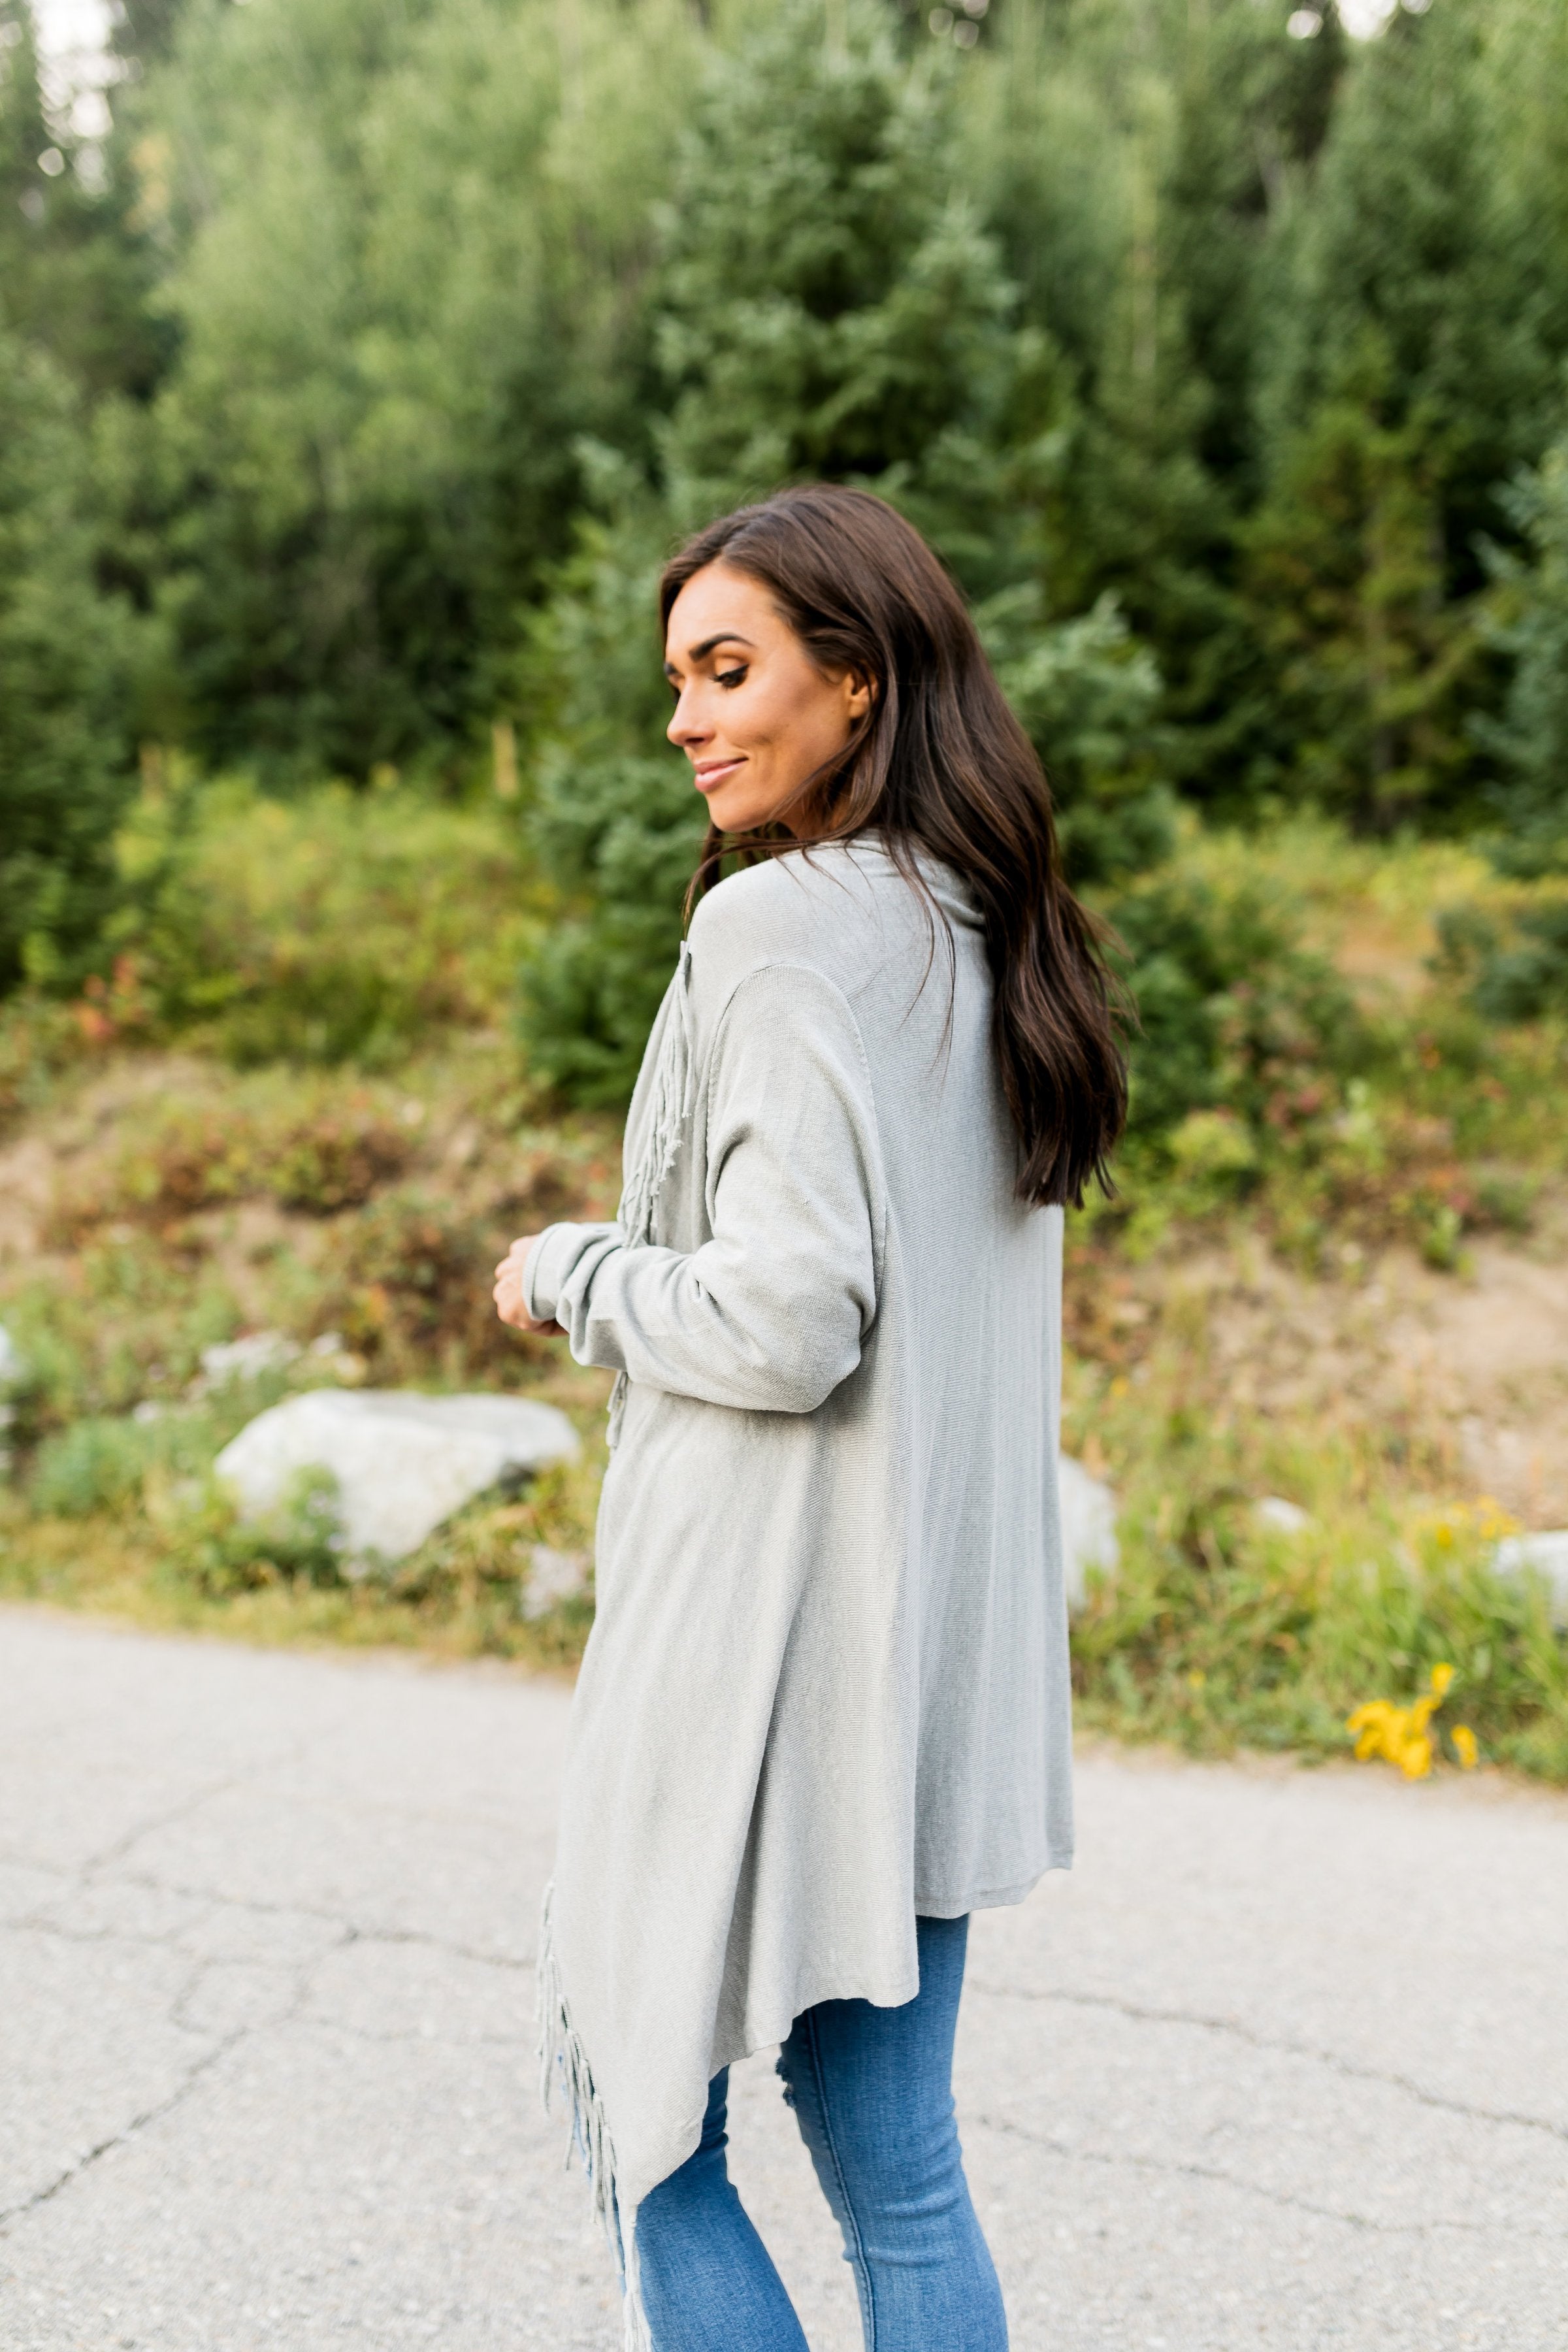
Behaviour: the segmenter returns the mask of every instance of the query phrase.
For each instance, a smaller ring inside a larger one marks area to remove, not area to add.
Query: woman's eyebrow
[[[693,664],[703,659],[721,644],[731,643],[755,650],[754,643],[737,631],[724,630],[709,636],[689,649],[687,658],[689,663]],[[675,665],[667,659],[663,666],[667,676],[675,675]]]

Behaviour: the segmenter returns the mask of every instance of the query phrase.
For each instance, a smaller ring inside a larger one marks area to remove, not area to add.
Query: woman
[[[1112,990],[1089,920],[1060,880],[1045,778],[994,679],[961,598],[916,531],[869,494],[808,487],[710,525],[668,565],[661,583],[672,722],[710,817],[688,937],[649,1043],[628,1118],[622,1209],[615,1224],[558,1224],[518,1241],[498,1272],[498,1309],[521,1329],[563,1328],[577,1359],[617,1372],[597,1548],[597,1617],[577,1685],[556,1872],[539,1961],[546,2080],[564,2080],[577,2135],[625,2265],[627,2342],[664,2352],[805,2352],[798,2318],[724,2171],[726,2067],[757,2047],[783,2042],[779,2070],[857,2274],[867,2345],[879,2352],[996,2352],[1007,2340],[998,2283],[968,2198],[953,2123],[949,2073],[969,1913],[1021,1900],[1045,1871],[1070,1861],[1069,1695],[1056,1483],[1061,1208],[1104,1171],[1126,1105]]]

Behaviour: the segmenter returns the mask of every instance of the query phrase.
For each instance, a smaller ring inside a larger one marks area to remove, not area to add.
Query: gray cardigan
[[[918,1990],[914,1918],[1015,1902],[1071,1852],[1068,1665],[1057,1489],[1061,1212],[1026,1209],[1013,1192],[1017,1154],[990,1039],[991,984],[979,918],[953,878],[932,867],[937,919],[881,850],[858,844],[793,853],[726,879],[701,902],[648,1048],[626,1126],[626,1191],[616,1224],[551,1226],[531,1258],[529,1307],[564,1325],[576,1360],[618,1371],[616,1442],[598,1518],[596,1620],[576,1689],[557,1865],[540,1965],[547,2073],[564,2067],[581,2140],[621,2219],[696,2147],[711,2074],[785,2033],[803,2009],[829,1997],[901,2004]]]

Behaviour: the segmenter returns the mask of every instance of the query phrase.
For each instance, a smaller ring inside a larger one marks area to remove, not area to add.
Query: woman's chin
[[[738,835],[760,830],[773,821],[773,808],[760,803],[756,794],[742,792],[731,793],[721,787],[706,796],[710,822],[724,833]]]

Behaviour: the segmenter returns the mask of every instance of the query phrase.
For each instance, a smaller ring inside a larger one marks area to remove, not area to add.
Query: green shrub
[[[327,785],[283,803],[236,782],[201,787],[177,777],[142,794],[120,834],[119,858],[132,905],[110,929],[110,947],[137,974],[147,1021],[164,1032],[191,1032],[241,1068],[272,1062],[376,1067],[404,1056],[415,1040],[447,1024],[483,1023],[504,1005],[529,919],[515,831],[497,812],[445,805],[406,788],[356,793]]]
[[[0,1006],[0,1132],[18,1118],[47,1103],[58,1078],[81,1060],[89,1046],[79,1022],[66,1006],[36,990],[25,990]]]
[[[1113,595],[1106,593],[1089,613],[1064,622],[1047,622],[1039,584],[1030,583],[997,593],[977,608],[974,617],[1002,687],[1046,766],[1057,808],[1058,834],[1067,871],[1076,886],[1117,881],[1162,863],[1173,849],[1175,803],[1160,776],[1161,733],[1155,721],[1163,689],[1152,655],[1133,637]]]
[[[261,1521],[241,1520],[232,1496],[211,1479],[191,1491],[179,1489],[155,1505],[163,1546],[162,1572],[167,1581],[190,1587],[206,1599],[222,1600],[281,1582],[331,1589],[343,1585],[337,1483],[329,1471],[307,1467],[296,1473],[277,1507]]]
[[[128,1419],[94,1416],[78,1421],[45,1439],[37,1452],[30,1486],[32,1507],[42,1514],[79,1518],[124,1505],[139,1494],[151,1451],[148,1430]]]
[[[1474,990],[1475,1005],[1484,1018],[1508,1024],[1537,1019],[1552,1012],[1568,1012],[1568,900],[1556,905],[1533,908],[1520,915],[1513,944],[1495,950],[1483,962]]]
[[[541,786],[538,831],[551,869],[583,907],[547,934],[521,970],[520,1032],[531,1071],[571,1098],[587,1105],[619,1105],[628,1098],[647,1035],[679,948],[682,899],[704,836],[705,820],[686,769],[675,761],[626,758],[550,767]]]
[[[1140,1026],[1131,1046],[1131,1135],[1168,1139],[1192,1113],[1225,1109],[1256,1132],[1319,1114],[1340,1097],[1342,1076],[1366,1056],[1366,1032],[1349,992],[1326,961],[1302,949],[1289,905],[1247,886],[1224,892],[1198,876],[1177,869],[1153,877],[1104,902],[1121,945],[1117,959],[1137,1004]]]
[[[16,1395],[16,1443],[25,1449],[84,1419],[121,1419],[140,1404],[160,1408],[163,1417],[144,1430],[150,1456],[199,1468],[250,1412],[277,1399],[289,1383],[281,1369],[266,1370],[251,1380],[226,1385],[220,1396],[191,1396],[204,1349],[232,1338],[245,1321],[226,1276],[203,1241],[184,1232],[167,1237],[131,1228],[96,1234],[71,1255],[12,1282],[0,1310],[25,1367]],[[274,1322],[297,1328],[308,1324],[315,1290],[311,1271],[288,1254],[268,1274],[276,1286]]]
[[[1472,730],[1499,761],[1503,778],[1494,795],[1504,826],[1490,845],[1495,862],[1504,873],[1528,877],[1563,870],[1568,865],[1568,434],[1548,452],[1540,468],[1516,482],[1503,499],[1510,520],[1522,533],[1533,562],[1499,551],[1492,559],[1501,586],[1492,640],[1513,667],[1502,721],[1477,717]]]
[[[1538,1020],[1549,1014],[1568,1012],[1568,898],[1526,907],[1505,926],[1473,904],[1445,910],[1437,919],[1439,970],[1469,979],[1470,1002],[1483,1020],[1510,1025]]]
[[[416,1148],[416,1135],[378,1091],[314,1078],[289,1086],[258,1078],[238,1095],[166,1098],[148,1117],[121,1122],[129,1131],[108,1160],[89,1162],[59,1188],[49,1224],[54,1238],[79,1243],[104,1224],[129,1220],[165,1228],[200,1210],[247,1198],[270,1197],[284,1208],[325,1216],[362,1203],[406,1168]]]
[[[517,975],[519,1032],[531,1073],[574,1101],[615,1108],[628,1098],[649,1028],[678,953],[684,894],[705,835],[706,812],[682,758],[658,746],[668,703],[659,667],[656,590],[660,560],[672,536],[672,520],[626,466],[600,455],[598,492],[614,519],[584,521],[571,558],[557,570],[550,600],[530,623],[519,681],[533,753],[534,790],[526,822],[530,847],[556,895],[555,921],[531,944]]]
[[[1074,1677],[1085,1719],[1128,1736],[1172,1740],[1199,1752],[1226,1753],[1237,1746],[1346,1755],[1346,1717],[1365,1700],[1415,1696],[1439,1664],[1457,1670],[1447,1723],[1464,1721],[1478,1734],[1484,1757],[1568,1778],[1568,1639],[1553,1627],[1544,1584],[1494,1572],[1490,1549],[1506,1521],[1489,1501],[1430,1506],[1445,1483],[1444,1465],[1394,1423],[1303,1427],[1259,1414],[1233,1418],[1224,1408],[1229,1370],[1203,1332],[1173,1334],[1145,1362],[1140,1386],[1079,1364],[1071,1368],[1064,1444],[1101,1447],[1120,1498],[1121,1563],[1113,1576],[1097,1577],[1074,1628]],[[1261,1524],[1254,1498],[1268,1492],[1297,1496],[1311,1516],[1294,1534]]]
[[[468,1212],[441,1194],[409,1186],[390,1192],[332,1228],[316,1312],[317,1320],[341,1332],[383,1381],[427,1377],[433,1369],[456,1381],[485,1369],[492,1377],[536,1359],[547,1343],[508,1330],[496,1318],[491,1297],[493,1268],[508,1240],[499,1223]]]

